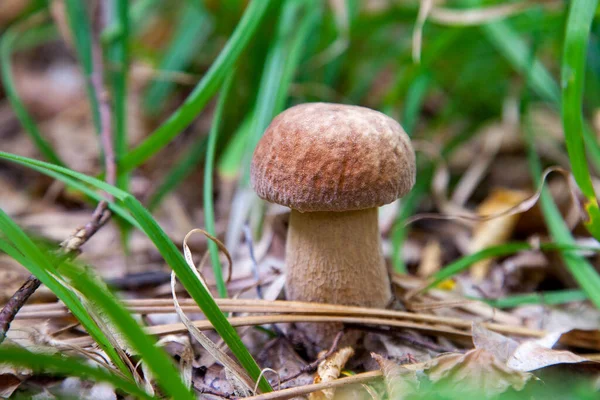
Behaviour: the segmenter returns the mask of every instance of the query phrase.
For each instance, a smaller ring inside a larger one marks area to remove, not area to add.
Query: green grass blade
[[[221,154],[217,163],[217,171],[221,177],[230,180],[234,180],[239,174],[244,156],[247,150],[248,134],[250,127],[251,129],[253,112],[246,116],[235,132],[225,148]]]
[[[207,39],[213,28],[210,16],[200,5],[202,4],[194,2],[194,4],[188,4],[182,10],[182,17],[170,43],[158,67],[159,71],[183,71],[189,64],[196,53]],[[175,83],[165,80],[160,80],[152,83],[146,92],[143,104],[148,114],[157,114],[162,108],[165,101],[169,96],[175,87]]]
[[[98,179],[55,165],[3,152],[0,152],[0,158],[29,166],[35,166],[59,173],[79,180],[111,194],[116,198],[123,202],[123,206],[128,209],[141,228],[154,243],[166,262],[176,273],[181,282],[219,334],[248,373],[252,379],[257,380],[260,375],[260,369],[243,343],[235,330],[218,307],[213,297],[197,279],[193,272],[188,267],[181,253],[144,207],[131,195]],[[264,392],[272,390],[266,379],[262,378],[259,387]]]
[[[596,307],[600,308],[600,277],[591,264],[584,258],[576,254],[570,253],[563,253],[562,258],[567,268],[571,274]],[[554,241],[566,244],[574,244],[575,242],[553,199],[545,187],[540,198],[540,202],[545,221],[552,237]],[[542,173],[542,169],[540,161],[535,151],[531,128],[526,120],[526,136],[528,144],[528,158],[531,172],[535,185],[539,186]]]
[[[400,204],[400,211],[396,219],[391,233],[392,251],[392,264],[395,272],[402,273],[406,273],[407,269],[402,254],[402,246],[408,233],[408,228],[404,226],[404,222],[415,212],[419,204],[420,199],[426,194],[433,176],[433,168],[431,164],[427,164],[419,170],[419,177],[411,191],[403,198]]]
[[[280,13],[276,36],[268,52],[260,83],[256,106],[253,114],[246,151],[243,161],[245,166],[249,165],[254,150],[263,133],[275,115],[281,111],[285,105],[292,78],[300,60],[303,46],[318,16],[318,7],[312,7],[305,1],[293,1],[285,3]],[[249,168],[244,168],[245,173],[242,184],[248,187],[250,178]],[[300,17],[302,11],[305,14]]]
[[[501,54],[512,64],[515,69],[524,75],[530,74],[527,80],[529,86],[543,99],[549,102],[558,109],[561,104],[561,91],[557,84],[548,71],[538,59],[531,60],[530,51],[524,40],[511,27],[506,21],[500,21],[487,24],[482,26],[483,31],[486,35],[491,43],[497,47]],[[583,136],[587,147],[586,148],[591,160],[596,168],[600,170],[600,146],[596,140],[590,128],[587,124],[583,123]]]
[[[219,88],[225,77],[231,70],[234,64],[256,31],[269,5],[272,0],[255,0],[250,3],[230,39],[209,70],[182,105],[157,129],[141,144],[124,158],[120,165],[122,173],[129,171],[140,165],[163,148],[186,127],[192,122]]]
[[[407,269],[402,256],[402,246],[409,230],[404,225],[404,221],[414,213],[418,205],[420,199],[427,191],[429,183],[433,176],[433,170],[430,164],[420,168],[419,173],[419,178],[410,193],[403,198],[400,204],[400,211],[391,234],[392,242],[392,263],[396,272],[401,273],[406,273]],[[412,136],[426,93],[429,88],[431,79],[427,72],[421,72],[410,86],[408,90],[403,113],[402,125],[406,132]]]
[[[289,96],[289,90],[303,57],[306,53],[306,43],[312,33],[316,30],[321,18],[321,10],[309,4],[305,8],[305,15],[295,31],[295,35],[290,39],[286,45],[287,51],[286,61],[283,67],[280,80],[280,85],[276,95],[274,106],[274,116],[284,109]]]
[[[227,77],[220,94],[208,139],[207,152],[204,173],[204,183],[203,192],[205,224],[207,232],[216,237],[213,195],[213,184],[214,168],[216,153],[216,148],[225,108],[233,79],[233,74]],[[208,246],[212,265],[219,297],[223,298],[227,297],[227,289],[223,278],[222,267],[219,257],[219,250],[215,242],[209,239]]]
[[[421,108],[428,90],[430,88],[431,78],[430,74],[425,70],[418,75],[409,88],[407,94],[403,112],[403,117],[401,123],[402,126],[407,133],[414,134],[414,130],[417,123]]]
[[[11,62],[11,57],[17,38],[16,26],[6,30],[2,35],[0,39],[0,62],[3,87],[16,116],[38,150],[49,162],[59,165],[65,165],[52,147],[42,136],[35,122],[26,109],[18,94],[14,84]],[[37,28],[33,28],[25,34],[33,38],[33,43],[56,36],[56,29],[50,25]]]
[[[74,46],[85,77],[87,91],[91,109],[93,122],[97,133],[100,134],[101,130],[101,123],[99,107],[99,99],[98,94],[92,84],[92,76],[94,68],[93,64],[92,45],[92,30],[88,16],[86,2],[79,0],[64,0],[66,16]]]
[[[128,45],[130,32],[129,9],[129,0],[108,0],[110,5],[106,8],[111,12],[110,18],[119,28],[117,32],[106,45],[107,60],[112,98],[113,146],[118,172],[119,168],[119,162],[128,151],[128,132],[127,119],[128,88],[129,52]],[[128,241],[130,230],[130,225],[118,220],[122,246],[127,254],[129,250]],[[128,191],[129,183],[129,174],[121,174],[117,172],[116,185],[120,189]]]
[[[27,167],[65,183],[67,186],[77,190],[85,194],[92,199],[98,202],[107,200],[109,209],[121,218],[133,226],[139,228],[138,224],[124,208],[115,203],[108,202],[108,198],[104,196],[88,186],[68,176],[52,170],[50,170],[42,166],[33,164],[16,158],[6,158],[6,159]],[[3,155],[0,155],[1,159]]]
[[[197,139],[186,154],[179,160],[175,164],[166,174],[166,176],[150,197],[148,204],[148,209],[153,210],[160,204],[166,195],[177,187],[196,167],[199,163],[203,161],[206,151],[208,141],[207,137],[202,137]]]
[[[484,302],[495,308],[512,308],[524,305],[532,304],[551,305],[558,305],[587,300],[587,296],[582,290],[559,290],[561,291],[542,292],[517,295],[494,299],[476,299]]]
[[[54,277],[59,275],[49,257],[42,252],[4,211],[0,209],[0,230],[6,235],[6,240],[0,238],[0,250],[4,252],[13,258],[26,268],[55,294],[75,316],[90,335],[100,346],[125,376],[131,377],[130,371],[113,348],[111,343],[89,315],[80,300],[67,288]]]
[[[249,164],[254,148],[273,117],[284,109],[289,95],[289,89],[293,80],[302,57],[307,39],[318,23],[320,12],[319,7],[306,7],[305,2],[287,2],[285,6],[281,11],[276,35],[270,47],[263,70],[255,107],[251,113],[250,118],[246,118],[238,129],[221,158],[219,165],[219,171],[226,176],[233,177],[241,170],[245,171],[242,184],[247,185],[249,181],[248,169],[241,166]],[[300,5],[304,5],[305,14],[299,19]]]
[[[0,359],[2,362],[12,366],[28,368],[32,370],[36,373],[50,374],[66,376],[75,376],[85,380],[91,380],[97,382],[106,382],[119,389],[138,398],[151,400],[156,398],[149,395],[132,382],[117,375],[108,372],[102,369],[92,367],[79,359],[62,355],[51,355],[39,353],[33,353],[27,350],[16,347],[4,346],[0,348]]]
[[[107,44],[107,58],[109,63],[110,79],[112,91],[113,108],[114,140],[114,149],[118,167],[119,162],[127,152],[128,148],[127,121],[127,100],[128,82],[127,77],[129,66],[129,53],[128,49],[129,33],[130,29],[129,24],[129,4],[128,0],[111,0],[112,4],[110,8],[113,12],[112,19],[120,28],[117,35]],[[128,178],[127,174],[119,174],[117,178],[117,187],[127,191],[128,182]]]
[[[511,27],[506,21],[498,21],[482,25],[481,28],[489,40],[512,65],[518,71],[524,75],[530,73],[529,86],[540,96],[546,100],[557,105],[560,103],[560,91],[554,79],[540,61],[535,58],[531,66],[530,51],[524,40]]]
[[[8,161],[14,162],[27,167],[33,168],[42,173],[47,174],[45,171],[49,171],[57,173],[60,176],[65,176],[73,178],[92,186],[99,190],[109,193],[118,199],[121,200],[130,195],[126,192],[98,179],[86,175],[67,168],[26,157],[0,151],[0,159],[4,159]]]
[[[65,263],[61,269],[62,273],[68,277],[76,288],[91,302],[93,306],[98,308],[102,314],[109,318],[113,325],[121,332],[128,342],[144,360],[161,388],[173,399],[195,399],[195,397],[183,383],[173,361],[163,349],[156,347],[156,341],[146,334],[127,310],[93,277],[82,269],[70,263]]]
[[[600,240],[600,211],[593,186],[586,157],[583,132],[584,132],[584,124],[582,115],[586,54],[588,39],[598,0],[573,0],[570,4],[570,9],[568,19],[563,51],[561,74],[562,86],[562,118],[566,144],[573,174],[576,181],[586,198],[585,207],[589,218],[586,224],[587,229],[596,239]]]
[[[494,257],[500,257],[516,253],[520,251],[531,249],[531,245],[527,243],[507,243],[505,244],[486,248],[474,253],[463,257],[449,264],[441,270],[434,274],[428,281],[427,288],[431,288],[452,277],[468,269],[473,264],[479,261]]]
[[[466,270],[474,263],[487,259],[495,257],[501,257],[517,253],[517,252],[527,250],[535,250],[534,246],[526,242],[511,242],[500,245],[489,247],[474,253],[465,256],[451,263],[431,277],[428,281],[427,288],[431,288],[452,277]],[[573,243],[566,242],[564,243],[544,243],[539,246],[542,251],[558,251],[562,253],[563,257],[570,256],[580,257],[573,252],[580,251],[598,251],[598,248],[592,248],[583,246],[579,246]]]

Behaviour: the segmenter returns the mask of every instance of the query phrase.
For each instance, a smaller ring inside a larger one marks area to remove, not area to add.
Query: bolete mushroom
[[[277,116],[268,127],[256,148],[251,165],[251,183],[259,197],[291,208],[286,251],[286,293],[288,299],[293,300],[381,308],[386,307],[392,298],[389,278],[381,247],[377,208],[407,194],[415,183],[415,155],[408,136],[397,122],[382,113],[364,107],[324,103],[306,103],[289,108]],[[328,323],[324,324],[303,324],[299,326],[318,349],[328,348],[337,332],[341,329],[341,324]]]

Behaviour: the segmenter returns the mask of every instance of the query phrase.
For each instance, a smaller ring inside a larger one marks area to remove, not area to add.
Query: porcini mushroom
[[[392,298],[390,283],[381,247],[377,208],[407,194],[415,183],[415,155],[408,136],[397,122],[382,113],[364,107],[324,103],[305,103],[288,109],[277,116],[268,127],[256,148],[251,165],[251,183],[259,197],[291,208],[286,250],[286,296],[292,300],[381,308],[386,307]],[[340,324],[329,323],[325,324],[304,324],[300,326],[318,349],[328,349],[336,333],[342,328]]]

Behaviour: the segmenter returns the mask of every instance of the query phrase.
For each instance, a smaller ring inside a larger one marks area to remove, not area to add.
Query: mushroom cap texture
[[[381,206],[402,197],[410,191],[415,181],[415,155],[408,136],[396,121],[381,113],[364,107],[324,103],[306,103],[289,108],[277,116],[270,124],[256,147],[251,164],[251,184],[260,197],[268,201],[287,206],[302,212],[358,210]]]

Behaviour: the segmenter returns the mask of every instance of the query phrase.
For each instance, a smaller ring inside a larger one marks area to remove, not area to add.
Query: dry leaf
[[[24,213],[30,210],[30,199],[22,190],[18,190],[12,182],[4,177],[0,176],[0,190],[2,194],[0,197],[0,209],[12,216]]]
[[[479,222],[474,229],[472,241],[470,247],[472,253],[476,252],[488,247],[502,244],[506,242],[512,235],[515,226],[519,218],[519,214],[512,214],[485,221]],[[504,189],[496,189],[477,208],[478,215],[491,215],[514,207],[528,198],[529,194],[523,191]],[[471,267],[471,275],[477,281],[481,281],[487,275],[489,266],[494,260],[490,258],[476,263]]]
[[[484,328],[481,324],[473,323],[472,328],[473,342],[476,349],[481,349],[486,350],[494,355],[500,362],[507,362],[510,357],[518,347],[519,343],[512,339],[503,335]]]
[[[7,364],[0,363],[0,398],[9,398],[15,390],[19,387],[21,383],[33,373],[33,371],[27,368],[23,367],[17,367]]]
[[[194,352],[189,339],[187,336],[168,335],[158,340],[157,345],[163,345],[167,343],[176,343],[180,345],[175,352],[180,356],[179,367],[183,382],[188,388],[192,388],[192,377],[194,357]]]
[[[423,278],[427,278],[431,276],[435,273],[441,268],[442,262],[442,251],[441,246],[439,240],[434,238],[429,240],[426,245],[422,250],[421,261],[417,271],[417,275]]]
[[[535,341],[527,341],[518,347],[507,362],[507,366],[520,371],[534,371],[551,365],[562,364],[570,364],[574,363],[587,362],[588,360],[569,351],[553,350],[542,345]]]
[[[495,355],[498,360],[504,363],[507,367],[517,371],[527,372],[541,369],[548,366],[559,364],[571,364],[576,363],[587,362],[590,361],[569,351],[553,350],[552,348],[562,336],[561,332],[552,333],[542,338],[535,340],[528,340],[520,344],[512,339],[491,331],[478,324],[473,324],[473,341],[477,349],[485,350]]]
[[[23,348],[35,353],[50,354],[56,354],[59,350],[60,342],[53,339],[50,333],[48,322],[40,322],[32,325],[30,321],[13,321],[11,324],[11,328],[7,333],[6,342]]]
[[[533,376],[529,373],[513,370],[500,361],[490,352],[483,349],[473,349],[464,354],[450,354],[441,356],[426,363],[425,372],[433,383],[443,382],[448,390],[462,392],[484,393],[489,396],[500,394],[511,388],[518,391],[523,389],[525,385]]]
[[[209,338],[196,327],[183,311],[177,298],[175,285],[176,281],[175,271],[171,272],[171,290],[175,308],[177,314],[192,336],[203,346],[205,350],[225,367],[228,379],[230,378],[234,380],[233,386],[239,396],[247,396],[251,394],[254,384],[252,380],[242,368],[230,357],[223,351]],[[207,291],[209,290],[205,280],[195,266],[190,249],[187,242],[190,235],[199,231],[215,241],[220,250],[224,249],[223,244],[200,229],[194,229],[187,234],[183,242],[184,257],[188,266],[195,275],[200,283],[205,287]],[[229,262],[230,272],[231,270],[231,259],[228,253],[226,253]]]
[[[0,370],[4,371],[0,373],[0,398],[9,398],[13,393],[20,385],[22,381],[27,375],[22,375],[16,371],[12,372],[8,370],[0,365]]]
[[[354,350],[350,347],[344,347],[333,354],[321,362],[318,367],[317,372],[314,379],[314,383],[329,382],[337,379],[346,363],[354,354]],[[309,394],[309,400],[333,400],[335,393],[335,389],[331,388]],[[318,355],[322,356],[323,352]]]
[[[371,355],[379,365],[383,373],[385,383],[388,396],[388,398],[396,400],[402,400],[413,394],[418,390],[419,383],[416,370],[410,370],[387,359],[375,353],[371,353]]]

